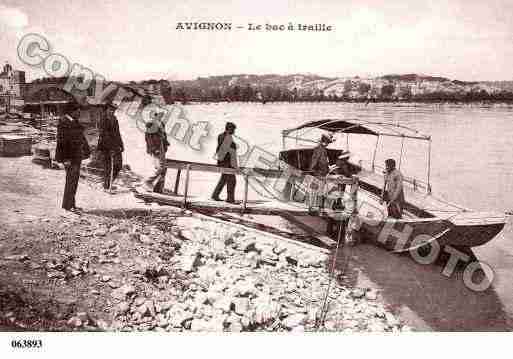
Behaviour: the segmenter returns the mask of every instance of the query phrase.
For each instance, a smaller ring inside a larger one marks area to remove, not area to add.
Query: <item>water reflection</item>
[[[362,244],[355,247],[347,247],[340,251],[338,259],[338,269],[346,268],[343,283],[351,285],[376,288],[381,294],[386,303],[409,325],[420,330],[455,331],[504,331],[513,329],[513,320],[506,312],[493,285],[483,292],[475,292],[467,288],[463,281],[463,268],[456,269],[450,279],[442,274],[446,261],[431,265],[422,265],[417,263],[408,255],[398,255],[369,244]],[[347,264],[345,258],[350,258]]]

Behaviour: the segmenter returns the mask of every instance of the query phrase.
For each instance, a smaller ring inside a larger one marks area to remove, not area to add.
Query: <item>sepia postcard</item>
[[[513,3],[503,0],[489,2],[454,0],[417,1],[323,0],[316,1],[80,0],[69,1],[3,0],[0,5],[0,298],[0,353],[48,352],[64,334],[75,332],[65,351],[110,346],[110,340],[140,348],[188,343],[183,355],[206,342],[204,356],[220,341],[238,344],[244,354],[261,333],[270,341],[279,338],[305,356],[334,353],[323,340],[362,340],[357,348],[372,347],[379,356],[380,345],[367,345],[369,341],[407,340],[417,333],[450,332],[509,332],[513,327],[513,254],[511,217],[513,213],[513,96],[512,63]],[[300,350],[302,340],[314,341]]]

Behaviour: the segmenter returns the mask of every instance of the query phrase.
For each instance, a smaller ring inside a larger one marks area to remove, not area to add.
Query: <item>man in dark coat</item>
[[[81,161],[90,156],[90,149],[84,134],[84,127],[79,123],[80,109],[77,105],[68,112],[59,122],[57,130],[57,141],[55,159],[56,161],[64,164],[66,175],[66,179],[62,205],[62,208],[68,211],[78,211],[81,209],[76,206],[75,199],[80,173]]]
[[[231,122],[227,122],[225,128],[224,132],[218,135],[218,141],[216,150],[217,164],[220,167],[231,168],[238,169],[237,158],[237,146],[233,140],[233,135],[237,126]],[[225,185],[227,186],[227,197],[226,202],[235,203],[235,196],[236,178],[235,174],[231,174],[223,173],[220,178],[216,186],[212,195],[212,199],[216,201],[220,200],[219,196]]]
[[[99,126],[99,134],[97,150],[102,152],[104,161],[104,182],[103,186],[105,190],[110,190],[112,185],[111,181],[114,181],[122,168],[122,153],[124,150],[123,142],[120,133],[118,120],[114,114],[116,107],[111,103],[106,104],[106,113],[105,117],[101,119]]]

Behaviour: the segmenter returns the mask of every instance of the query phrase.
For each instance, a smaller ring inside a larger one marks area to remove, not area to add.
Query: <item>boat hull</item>
[[[362,223],[360,230],[362,237],[390,250],[398,252],[404,252],[425,246],[435,241],[440,247],[448,245],[459,248],[466,247],[468,248],[482,245],[493,239],[503,228],[505,224],[502,222],[483,224],[456,225],[447,220],[439,219],[434,219],[410,220],[404,221],[391,219],[387,219],[378,223]]]

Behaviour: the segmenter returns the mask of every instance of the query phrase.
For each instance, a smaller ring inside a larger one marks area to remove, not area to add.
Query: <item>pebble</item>
[[[126,284],[117,289],[113,290],[111,294],[111,296],[115,298],[120,300],[124,300],[129,296],[135,293],[135,289],[132,285]]]
[[[94,235],[100,237],[106,236],[105,235],[109,232],[106,229],[98,229],[94,231]]]
[[[116,313],[121,314],[125,314],[129,311],[130,307],[130,305],[126,302],[120,302],[116,307]]]
[[[376,291],[372,290],[368,291],[365,294],[366,299],[371,300],[373,301],[377,299],[377,295]]]

